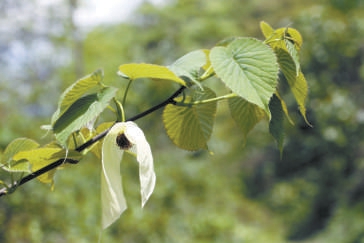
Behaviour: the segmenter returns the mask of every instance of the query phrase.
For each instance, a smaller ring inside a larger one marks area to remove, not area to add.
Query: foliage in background
[[[160,9],[146,3],[140,10],[135,23],[100,27],[89,34],[84,44],[85,70],[89,72],[103,66],[106,77],[114,77],[115,71],[120,63],[147,61],[153,63],[168,64],[183,54],[203,46],[212,46],[219,40],[230,35],[252,36],[261,37],[255,25],[263,18],[274,26],[293,26],[301,31],[304,41],[304,48],[301,57],[301,67],[310,83],[310,100],[307,119],[314,125],[312,129],[298,122],[301,130],[297,131],[296,125],[287,134],[282,160],[276,148],[272,148],[272,139],[264,134],[267,128],[261,124],[253,130],[243,150],[241,146],[243,138],[236,133],[236,126],[221,113],[217,113],[216,122],[221,124],[216,126],[209,147],[215,156],[202,153],[184,153],[170,147],[168,139],[156,119],[159,115],[151,115],[147,122],[140,120],[140,126],[148,130],[152,146],[158,149],[156,172],[167,176],[159,178],[159,189],[154,194],[150,205],[154,210],[147,211],[132,207],[114,227],[105,236],[105,241],[176,242],[180,241],[209,242],[217,241],[242,242],[289,242],[288,238],[303,242],[361,242],[363,233],[362,158],[363,117],[361,92],[363,79],[363,1],[260,1],[235,1],[233,5],[222,1],[208,1],[183,1]],[[54,193],[49,194],[47,189],[35,183],[27,184],[21,191],[0,202],[0,206],[3,212],[1,238],[5,243],[26,239],[31,242],[49,241],[58,242],[72,241],[83,242],[95,241],[97,234],[94,229],[99,220],[97,200],[90,200],[98,190],[100,164],[90,161],[58,174],[55,185],[62,184]],[[23,113],[20,117],[17,110],[12,110],[1,104],[1,135],[3,147],[13,138],[22,135],[37,137],[43,133],[38,130],[29,130],[25,119],[32,119],[32,124],[45,124]],[[165,95],[157,83],[150,83],[149,87],[134,86],[141,98],[147,96],[156,102]],[[124,180],[135,181],[135,187],[128,188],[129,198],[135,198],[131,205],[138,205],[136,166],[132,163],[125,163],[123,169],[129,176]],[[127,109],[128,114],[135,114],[147,108],[145,103],[137,97],[130,96],[130,103],[135,104]],[[64,87],[68,86],[77,76],[67,69],[63,73]],[[284,96],[289,110],[297,110],[293,97]],[[43,214],[39,214],[39,201],[50,207],[42,207]],[[89,178],[74,183],[75,176]],[[114,84],[119,80],[113,78],[104,81]],[[296,114],[291,112],[290,116],[297,123]],[[75,205],[83,205],[81,212]],[[212,84],[225,90],[219,83]],[[6,99],[20,96],[16,94]]]

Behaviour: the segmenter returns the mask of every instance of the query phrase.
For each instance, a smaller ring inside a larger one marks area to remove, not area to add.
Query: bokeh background
[[[166,65],[188,52],[202,48],[210,48],[220,40],[230,36],[252,36],[263,40],[258,24],[262,19],[276,28],[290,26],[300,30],[304,40],[301,56],[302,69],[309,84],[308,117],[314,127],[308,127],[299,115],[293,97],[285,95],[295,125],[286,124],[287,133],[282,159],[265,122],[258,125],[250,135],[245,144],[227,110],[226,103],[220,102],[213,135],[209,145],[210,151],[185,152],[172,145],[164,131],[159,111],[138,121],[151,145],[154,154],[157,183],[154,193],[144,209],[140,209],[138,167],[133,158],[126,156],[122,164],[123,181],[129,208],[116,223],[102,233],[102,242],[185,242],[308,243],[364,243],[364,97],[364,0],[358,0],[213,0],[168,0],[155,2],[139,1],[133,12],[125,13],[131,1],[125,1],[124,5],[105,0],[101,3],[109,8],[120,8],[120,14],[103,22],[96,21],[103,15],[91,15],[91,9],[87,0],[39,1],[1,0],[0,8],[0,151],[16,137],[29,137],[44,144],[51,140],[39,127],[44,124],[49,124],[51,115],[56,109],[58,97],[65,88],[79,78],[101,67],[105,72],[105,82],[123,89],[125,81],[116,76],[118,66],[125,63],[144,62]],[[35,180],[23,186],[11,195],[0,198],[0,242],[97,242],[100,234],[100,162],[88,155],[84,160],[57,173],[54,191]],[[172,84],[144,80],[132,86],[126,111],[129,118],[168,97],[177,87]],[[0,179],[9,182],[9,176],[2,171]],[[105,114],[106,119],[111,119],[110,114]]]

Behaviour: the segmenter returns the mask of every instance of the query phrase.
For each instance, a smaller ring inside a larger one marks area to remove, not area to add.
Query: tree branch
[[[14,191],[18,187],[36,178],[41,175],[50,171],[65,163],[76,164],[80,161],[76,160],[70,159],[62,158],[36,171],[29,174],[18,181],[12,184],[7,187],[0,188],[0,197],[8,194]],[[173,100],[187,87],[181,86],[177,91],[164,101],[137,115],[126,120],[127,121],[135,121],[169,104],[175,104],[177,103]],[[92,145],[100,140],[105,137],[111,128],[110,128],[97,135],[76,148],[75,151],[81,152],[85,149]]]

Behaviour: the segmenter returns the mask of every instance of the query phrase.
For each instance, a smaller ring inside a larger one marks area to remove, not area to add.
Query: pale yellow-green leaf
[[[40,146],[39,145],[39,144],[33,140],[26,138],[18,138],[14,140],[6,147],[6,148],[1,158],[1,162],[2,166],[3,169],[12,172],[30,172],[29,168],[29,164],[28,161],[24,160],[20,160],[18,161],[13,159],[13,156],[19,152],[34,149]]]
[[[246,138],[248,134],[254,127],[257,123],[263,119],[265,115],[265,111],[256,105],[251,103],[240,97],[235,97],[228,100],[230,111],[231,114],[233,119],[241,130],[243,134],[245,143]]]
[[[278,61],[281,69],[289,85],[299,107],[300,112],[304,118],[307,124],[311,125],[310,124],[307,119],[306,113],[306,109],[305,105],[308,94],[308,86],[305,78],[301,70],[296,76],[296,68],[294,63],[290,54],[285,51],[281,49],[277,53],[278,57]]]
[[[264,36],[266,37],[266,41],[265,42],[271,46],[273,48],[284,48],[286,45],[285,40],[291,41],[294,45],[298,52],[303,44],[303,40],[301,35],[299,31],[293,28],[280,28],[275,30],[268,36]]]
[[[274,30],[271,27],[261,23],[261,29],[265,28],[265,32],[263,32],[266,38],[265,42],[269,45],[274,49],[276,53],[280,52],[281,50],[285,51],[291,55],[292,60],[295,65],[296,73],[297,77],[300,71],[299,53],[303,42],[301,34],[296,29],[292,28],[281,28]]]
[[[133,80],[141,78],[147,78],[161,80],[167,80],[175,82],[181,85],[186,86],[186,82],[177,76],[170,70],[166,67],[152,64],[140,63],[141,64],[134,63],[130,63],[132,64],[124,64],[120,66],[119,65],[119,70],[118,74],[126,78]]]
[[[216,110],[216,102],[209,102],[209,103],[187,106],[166,105],[163,114],[163,122],[168,135],[175,145],[183,149],[193,151],[201,149],[207,149],[207,142],[211,136]],[[215,93],[205,86],[203,91],[194,88],[193,95],[185,97],[184,102],[186,105],[190,102],[199,101],[216,97]],[[183,98],[181,96],[175,100],[178,102],[182,102]]]
[[[51,145],[50,147],[44,147],[26,151],[22,151],[13,156],[14,161],[26,160],[30,163],[31,167],[31,171],[36,171],[48,165],[61,159],[68,159],[79,160],[83,157],[81,154],[75,151],[67,151],[61,148]],[[53,177],[56,169],[54,169],[36,178],[43,183],[53,183]]]
[[[260,28],[262,32],[266,39],[267,38],[268,38],[273,34],[274,30],[267,22],[263,21],[261,21],[260,24]]]

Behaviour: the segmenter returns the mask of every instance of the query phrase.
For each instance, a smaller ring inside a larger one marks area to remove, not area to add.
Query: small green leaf
[[[244,136],[244,143],[249,132],[253,129],[256,124],[264,118],[265,114],[264,110],[240,97],[236,97],[229,99],[228,102],[230,110],[232,117],[238,126],[242,131]]]
[[[30,172],[29,168],[29,164],[28,162],[23,160],[19,161],[13,159],[14,155],[21,151],[31,150],[35,148],[39,147],[39,144],[33,140],[26,138],[18,138],[14,140],[13,140],[6,148],[1,159],[2,168],[10,172]]]
[[[69,136],[75,131],[86,125],[89,122],[96,118],[108,105],[111,99],[115,96],[117,89],[112,87],[106,87],[99,92],[95,93],[82,97],[77,100],[57,119],[53,125],[53,131],[58,141],[63,145],[65,145]]]
[[[210,138],[212,131],[217,104],[214,102],[189,106],[187,102],[201,101],[207,99],[215,98],[216,96],[212,90],[206,87],[203,87],[203,91],[198,89],[192,89],[192,95],[184,97],[186,98],[178,97],[175,101],[180,102],[183,100],[186,106],[167,105],[164,110],[163,115],[163,122],[167,133],[171,140],[179,147],[186,150],[195,151],[201,149],[207,149],[207,142]]]
[[[299,31],[293,28],[282,28],[277,30],[278,31],[283,31],[284,33],[284,40],[288,40],[292,43],[293,43],[297,51],[300,51],[300,49],[303,43],[303,40],[301,35]]]
[[[264,34],[267,39],[265,42],[271,46],[275,51],[276,53],[280,51],[281,49],[284,51],[288,52],[291,56],[291,57],[295,64],[296,72],[297,77],[300,71],[299,52],[302,45],[302,36],[297,30],[293,28],[280,28],[276,30],[275,30],[268,36]]]
[[[199,86],[201,85],[198,80],[201,68],[207,63],[207,54],[205,50],[197,50],[189,53],[183,56],[177,60],[171,65],[168,68],[175,73],[178,77],[185,78],[186,78],[191,82]]]
[[[147,78],[161,80],[167,80],[175,82],[184,86],[186,86],[186,82],[177,76],[170,70],[167,67],[158,65],[141,63],[142,64],[131,63],[133,64],[125,64],[120,66],[118,74],[126,78],[133,80],[141,78]]]
[[[306,99],[308,95],[308,86],[305,78],[301,70],[296,76],[296,67],[294,62],[290,54],[282,49],[279,49],[277,52],[279,65],[289,85],[299,107],[300,112],[308,125],[310,124],[307,119],[306,114],[306,109],[305,105]]]
[[[263,21],[261,21],[260,24],[260,28],[263,34],[267,39],[273,34],[274,30],[269,24]]]
[[[280,99],[275,95],[274,95],[271,100],[269,107],[271,111],[272,115],[272,119],[270,121],[269,126],[269,130],[271,134],[277,142],[278,147],[282,155],[283,148],[284,134],[284,114],[281,103]]]
[[[278,91],[275,94],[279,100],[280,100],[283,111],[285,113],[286,117],[291,124],[294,125],[294,123],[292,119],[289,114],[287,106],[285,102],[281,96],[280,95]]]
[[[298,76],[300,71],[300,65],[298,52],[295,47],[294,45],[291,41],[287,40],[285,40],[286,48],[292,59],[295,65],[296,72],[296,76]]]
[[[103,71],[100,69],[91,74],[84,77],[80,79],[67,88],[62,94],[60,98],[57,111],[53,114],[52,119],[52,124],[77,100],[89,93],[95,92],[101,88],[100,84],[103,78]]]
[[[255,104],[264,110],[270,119],[270,112],[268,107],[269,101],[276,89],[278,73],[278,67],[276,57],[271,48],[264,44],[260,41],[252,38],[240,38],[232,42],[226,47],[217,46],[211,50],[210,57],[212,65],[216,73],[227,86],[235,93],[251,103]]]
[[[66,159],[80,160],[82,157],[82,155],[76,151],[68,151],[64,149],[58,147],[54,147],[50,146],[50,147],[37,148],[32,150],[22,151],[14,155],[13,159],[17,161],[28,161],[31,166],[31,171],[36,171],[48,165],[61,159]],[[36,178],[43,183],[53,183],[53,179],[55,171],[56,170],[52,170]]]
[[[266,38],[265,42],[271,46],[273,48],[285,48],[286,44],[285,41],[287,40],[294,44],[295,48],[299,52],[301,47],[303,43],[303,40],[301,34],[296,29],[292,28],[281,28],[274,30],[274,32],[269,35],[266,36],[265,33],[263,32]]]

